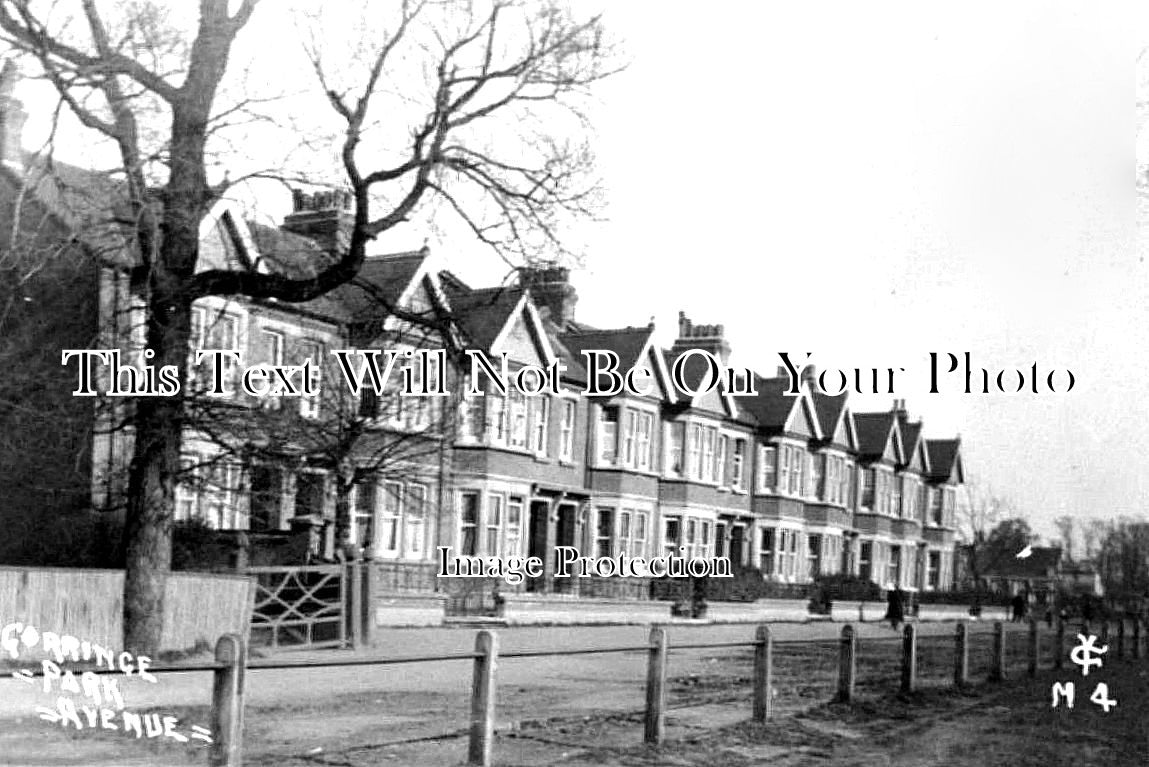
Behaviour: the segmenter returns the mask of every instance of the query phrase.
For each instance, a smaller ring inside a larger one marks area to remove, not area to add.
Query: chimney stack
[[[293,212],[284,218],[283,229],[315,240],[325,251],[340,256],[348,247],[353,219],[352,213],[354,202],[353,194],[346,190],[324,190],[309,194],[299,189],[292,189]]]
[[[5,165],[22,170],[24,166],[23,157],[22,133],[28,116],[21,101],[14,97],[13,93],[19,74],[16,64],[11,60],[7,60],[0,69],[0,159]]]
[[[577,290],[569,283],[569,268],[544,264],[535,264],[524,267],[520,270],[520,284],[530,291],[532,297],[538,306],[549,319],[561,328],[574,321],[577,299]]]
[[[678,354],[694,348],[706,351],[718,358],[723,365],[727,365],[731,349],[724,337],[724,326],[720,324],[714,325],[696,325],[686,316],[684,311],[679,311],[679,334],[670,351]]]

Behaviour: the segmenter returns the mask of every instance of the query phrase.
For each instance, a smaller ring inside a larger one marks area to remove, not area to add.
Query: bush
[[[919,604],[951,604],[977,606],[1010,606],[1011,595],[978,589],[962,589],[950,591],[925,591],[916,593],[916,599]]]
[[[815,587],[824,598],[833,601],[877,601],[883,599],[882,590],[877,584],[854,575],[836,574],[819,576],[815,582]]]

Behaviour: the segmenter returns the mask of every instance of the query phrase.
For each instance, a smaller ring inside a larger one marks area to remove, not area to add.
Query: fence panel
[[[70,635],[111,649],[122,645],[123,571],[73,568],[0,567],[0,623],[17,622],[35,626],[38,630]],[[246,637],[252,609],[252,584],[247,577],[194,573],[171,573],[166,580],[164,609],[165,617],[161,648],[168,651],[184,651],[211,645],[220,634],[236,633]],[[203,605],[212,605],[213,610],[204,610]]]

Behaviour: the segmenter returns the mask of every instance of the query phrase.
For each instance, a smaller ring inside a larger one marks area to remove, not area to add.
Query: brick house
[[[669,349],[660,348],[653,325],[599,329],[575,319],[577,296],[562,267],[525,268],[513,285],[473,287],[438,266],[427,250],[371,257],[355,282],[304,304],[207,298],[195,305],[193,346],[238,351],[243,362],[225,364],[226,396],[195,398],[202,406],[185,433],[185,469],[177,494],[177,516],[234,533],[252,553],[286,538],[293,527],[322,531],[315,556],[368,558],[396,589],[433,592],[436,547],[479,556],[537,555],[547,562],[543,575],[516,588],[561,595],[646,597],[642,579],[555,579],[552,548],[573,545],[585,554],[647,556],[685,549],[689,556],[728,556],[735,566],[757,567],[765,579],[801,587],[821,575],[853,574],[887,588],[946,589],[953,583],[954,490],[964,479],[959,440],[924,440],[921,421],[911,421],[901,400],[887,413],[854,413],[844,395],[829,396],[807,379],[797,397],[786,394],[787,378],[751,375],[756,395],[737,395],[720,382],[711,388],[701,349],[725,364],[731,351],[721,325],[700,325],[680,313],[676,338]],[[252,222],[227,202],[215,206],[201,228],[201,267],[255,268],[303,277],[342,246],[347,219],[345,195],[294,193],[292,212],[279,228]],[[522,395],[514,386],[505,394],[459,353],[429,363],[401,362],[414,376],[436,378],[440,364],[450,396],[406,398],[349,393],[339,384],[332,349],[477,349],[493,360],[505,354],[510,373],[564,363],[563,394]],[[138,286],[132,285],[130,255],[86,261],[88,272],[71,280],[88,294],[83,332],[71,337],[45,323],[36,343],[112,346],[139,353]],[[89,444],[65,446],[50,461],[80,465],[97,508],[116,505],[132,435],[109,426],[123,412],[98,410]],[[241,364],[302,364],[310,359],[324,385],[316,396],[254,398],[237,390]],[[642,364],[648,371],[645,393],[589,397],[576,394],[585,384],[584,352],[613,352],[623,369]],[[55,212],[50,237],[65,241],[82,223]],[[8,168],[0,194],[20,204],[20,173]],[[71,374],[57,371],[56,392],[70,392]],[[206,388],[212,373],[201,366],[192,383]],[[673,370],[681,375],[693,397],[674,382]],[[482,395],[465,395],[472,381]],[[114,187],[102,204],[114,206]]]

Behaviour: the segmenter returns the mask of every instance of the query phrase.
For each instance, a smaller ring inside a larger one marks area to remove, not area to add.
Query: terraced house
[[[699,349],[725,364],[732,353],[721,325],[697,324],[681,312],[673,344],[663,349],[654,325],[597,328],[574,316],[578,299],[565,268],[525,267],[511,285],[472,286],[436,265],[434,254],[423,251],[370,257],[355,282],[305,304],[208,298],[196,304],[192,346],[239,353],[194,364],[176,516],[229,534],[234,554],[224,565],[354,558],[368,561],[395,592],[434,593],[447,585],[435,576],[437,546],[474,556],[539,556],[546,564],[542,576],[500,588],[561,596],[648,598],[644,579],[556,579],[552,554],[555,546],[574,546],[587,556],[723,556],[768,580],[797,587],[827,575],[855,575],[887,588],[946,590],[953,580],[955,489],[964,480],[959,440],[927,440],[900,400],[886,413],[854,413],[845,397],[818,392],[810,374],[796,397],[785,393],[787,378],[748,374],[756,394],[740,395],[709,382]],[[106,177],[59,164],[29,184],[32,167],[13,141],[6,141],[2,176],[6,212],[38,228],[27,236],[65,241],[82,268],[55,261],[50,282],[27,281],[23,312],[34,313],[38,294],[68,279],[84,283],[66,345],[121,349],[129,362],[142,352],[139,288],[131,279],[133,260],[114,224],[117,188]],[[281,227],[254,222],[226,202],[216,206],[201,228],[201,268],[235,268],[307,276],[345,247],[348,198],[339,192],[298,193]],[[124,399],[91,412],[88,444],[55,459],[87,478],[92,507],[113,509],[120,503],[131,440]],[[465,348],[506,360],[510,372],[563,363],[562,393],[530,395],[475,374]],[[648,372],[644,391],[592,397],[578,395],[586,383],[585,354],[616,354],[621,368],[643,366]],[[283,396],[250,396],[239,387],[245,368],[259,364],[294,366],[290,385],[258,376],[251,381]],[[397,350],[386,386],[373,387],[368,354],[332,355],[339,350]],[[53,364],[50,388],[77,418],[87,406],[69,395],[72,373]],[[29,315],[36,348],[51,348],[52,322]],[[674,366],[679,365],[693,397],[670,383]],[[405,377],[428,396],[396,396]],[[366,384],[359,392],[344,385],[344,377]]]

